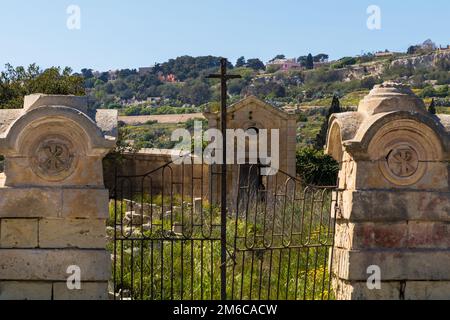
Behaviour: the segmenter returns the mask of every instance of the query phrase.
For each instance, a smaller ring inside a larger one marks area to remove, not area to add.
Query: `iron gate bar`
[[[117,175],[118,181],[114,190],[114,288],[120,298],[149,299],[215,299],[218,288],[222,297],[222,274],[217,282],[214,273],[222,265],[213,257],[219,245],[226,244],[226,276],[232,286],[225,286],[228,299],[275,299],[330,299],[330,274],[327,266],[333,258],[334,222],[332,211],[338,212],[339,194],[336,187],[319,187],[302,184],[300,180],[280,171],[275,177],[265,177],[257,190],[251,188],[250,175],[238,185],[234,212],[227,218],[234,221],[233,232],[226,239],[214,232],[223,226],[215,222],[212,209],[203,207],[203,200],[196,203],[202,210],[184,207],[185,198],[194,204],[194,181],[202,181],[201,177],[194,177],[192,165],[188,170],[181,164],[181,181],[179,171],[175,174],[172,162],[146,174],[133,176]],[[153,205],[158,194],[152,188],[162,181],[167,186],[162,188],[161,207]],[[181,189],[181,216],[175,217],[175,206],[176,188]],[[167,228],[180,219],[184,222],[179,235]],[[149,232],[144,232],[144,213],[150,216]],[[201,199],[205,199],[203,182],[200,186]],[[130,227],[126,229],[125,218],[128,214],[131,221],[127,222]],[[139,183],[133,184],[132,179],[137,179]],[[211,192],[208,199],[213,203]],[[127,287],[131,293],[124,294]],[[158,213],[162,216],[159,222]],[[210,189],[212,182],[208,180]]]
[[[222,143],[222,154],[221,177],[221,239],[222,237],[221,246],[221,299],[226,301],[226,230],[227,208],[227,167],[226,158],[227,142],[226,138],[227,120],[227,80],[242,78],[240,75],[227,75],[227,59],[221,58],[220,62],[221,66],[220,74],[211,74],[206,78],[213,78],[220,79],[221,83],[221,121]]]
[[[205,207],[203,162],[200,177],[194,175],[193,158],[189,170],[181,163],[181,174],[174,175],[173,160],[143,175],[115,175],[114,198],[114,226],[113,263],[114,297],[125,298],[125,290],[130,290],[130,299],[151,299],[198,298],[216,299],[215,291],[220,287],[220,296],[222,300],[239,298],[330,299],[331,293],[331,274],[327,267],[333,259],[335,224],[334,216],[339,211],[339,191],[337,186],[318,187],[305,184],[300,179],[280,170],[275,176],[260,177],[261,165],[250,165],[245,180],[241,185],[241,166],[238,167],[237,193],[230,208],[227,202],[227,186],[226,141],[224,141],[221,170],[215,173],[214,167],[209,167],[208,174],[209,207]],[[208,77],[221,79],[222,96],[221,109],[221,127],[224,139],[226,139],[226,88],[227,80],[239,77],[226,74],[226,59],[221,59],[221,74]],[[215,176],[220,177],[220,223],[214,218],[213,180]],[[195,201],[194,190],[196,181],[200,183],[200,210],[194,210]],[[174,213],[175,197],[181,188],[181,216]],[[227,244],[227,218],[235,223],[231,242]],[[144,231],[144,211],[151,214],[148,230]],[[221,269],[220,282],[216,282],[214,273],[217,268]],[[220,244],[220,264],[213,256]],[[161,207],[154,206],[156,197],[161,197]],[[250,181],[252,174],[258,174],[258,182]],[[174,226],[181,217],[181,232]],[[185,199],[191,204],[190,208],[185,207]],[[130,219],[125,229],[124,218]],[[194,292],[194,283],[199,286],[198,291]],[[159,183],[161,192],[156,193]],[[149,274],[143,273],[149,267]],[[188,154],[180,157],[192,157]],[[232,286],[227,287],[228,280]],[[231,267],[231,273],[226,272]]]
[[[326,195],[329,195],[328,203],[333,204],[333,196],[337,190],[336,186],[330,187],[321,187],[305,185],[301,190],[301,196],[297,196],[297,184],[302,181],[280,170],[281,174],[288,177],[283,184],[278,182],[278,175],[274,178],[270,178],[275,186],[271,192],[271,196],[276,200],[271,202],[273,206],[270,232],[267,236],[266,227],[267,223],[268,195],[270,185],[265,189],[258,188],[257,193],[263,193],[265,197],[261,204],[264,208],[261,212],[258,207],[261,197],[251,194],[251,185],[249,180],[251,175],[247,175],[247,183],[238,186],[239,191],[236,204],[236,219],[234,241],[234,257],[241,253],[240,288],[238,298],[243,299],[245,259],[247,255],[251,264],[250,269],[249,298],[253,299],[254,270],[259,273],[257,297],[262,298],[262,271],[265,257],[263,251],[270,251],[269,263],[267,299],[271,298],[272,289],[275,290],[277,300],[283,292],[286,300],[289,296],[290,280],[293,270],[295,275],[295,300],[298,296],[300,250],[306,250],[306,275],[310,269],[313,273],[312,278],[312,296],[314,300],[318,284],[321,293],[320,298],[324,298],[326,288],[330,291],[331,273],[327,279],[326,269],[329,254],[324,254],[322,263],[320,263],[320,248],[332,252],[334,237],[334,219],[330,215],[326,222],[324,211],[331,215],[331,208],[326,208]],[[294,204],[300,201],[302,205],[301,212],[301,227],[300,232],[296,232],[294,222],[295,207],[287,208],[288,200]],[[249,225],[253,223],[252,229],[256,227],[258,216],[263,213],[263,229],[262,234],[258,234],[257,229],[249,234]],[[287,257],[286,283],[283,291],[281,278],[282,262],[284,257]],[[240,215],[245,218],[244,235],[238,235],[238,222]],[[235,279],[236,265],[232,271],[232,278],[231,297],[235,298]],[[281,212],[281,231],[275,229],[276,212]],[[308,276],[305,276],[304,282],[303,299],[307,298],[307,288]],[[272,271],[278,271],[275,286],[272,288]],[[297,266],[291,266],[293,252],[297,252]],[[255,258],[260,254],[259,269],[255,264]],[[250,199],[252,199],[254,213],[249,212]],[[313,232],[313,224],[318,222],[318,232]],[[244,206],[240,203],[241,195],[246,199]],[[300,236],[300,242],[294,243],[294,236]],[[281,202],[281,208],[277,211],[277,201]],[[277,246],[274,242],[277,237],[280,242]],[[308,216],[306,208],[309,204],[310,213]],[[318,272],[322,264],[322,277]],[[257,240],[261,240],[260,247],[257,247]],[[290,182],[294,182],[293,187],[289,188]],[[338,199],[337,197],[334,201],[336,208]],[[241,240],[241,248],[237,243]],[[313,233],[316,238],[313,242]],[[279,258],[275,259],[277,252]],[[290,199],[288,193],[292,193]],[[330,298],[329,292],[326,298]],[[318,214],[314,213],[319,210]],[[276,265],[272,264],[277,261]]]

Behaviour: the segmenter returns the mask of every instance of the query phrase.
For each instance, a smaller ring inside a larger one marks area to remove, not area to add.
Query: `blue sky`
[[[266,61],[280,52],[291,58],[310,53],[328,53],[333,58],[386,49],[404,51],[409,45],[418,43],[430,38],[438,44],[450,44],[450,0],[369,0],[309,0],[130,0],[126,1],[114,0],[0,0],[0,69],[8,62],[14,65],[25,65],[35,62],[43,67],[54,66],[71,66],[76,72],[85,67],[101,70],[147,66],[182,55],[210,55],[225,56],[233,62],[242,55],[248,58],[258,57]],[[69,30],[66,26],[68,15],[65,10],[71,3],[81,8],[81,30]],[[370,30],[365,26],[368,16],[366,12],[368,5],[378,5],[381,10],[381,30]]]

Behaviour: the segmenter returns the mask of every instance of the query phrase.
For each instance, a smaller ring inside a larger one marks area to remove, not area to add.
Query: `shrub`
[[[356,64],[357,61],[356,58],[352,57],[345,57],[343,58],[342,58],[335,63],[331,65],[331,68],[334,69],[338,69],[343,68],[347,66]]]
[[[314,185],[325,186],[332,186],[336,185],[339,166],[335,160],[329,156],[324,154],[324,152],[315,149],[311,147],[305,147],[305,148],[298,150],[296,154],[296,165],[297,173],[305,183]]]

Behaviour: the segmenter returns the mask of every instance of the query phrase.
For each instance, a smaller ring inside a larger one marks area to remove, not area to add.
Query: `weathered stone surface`
[[[34,94],[28,95],[24,97],[24,103],[23,110],[31,110],[43,106],[56,104],[59,105],[63,105],[71,107],[86,113],[88,108],[88,102],[87,97],[77,96],[55,95],[48,95],[37,93],[39,94]]]
[[[203,199],[201,198],[194,198],[193,205],[194,211],[196,215],[200,215],[203,207],[203,202],[202,204]]]
[[[66,188],[63,189],[54,187],[50,188],[43,187],[39,188],[35,187],[31,188],[0,188],[0,218],[34,218],[57,217],[80,218],[109,218],[108,207],[108,190],[104,189],[92,189],[86,188],[82,189]]]
[[[342,299],[349,300],[448,300],[450,297],[450,281],[403,281],[381,282],[381,289],[374,289],[370,290],[367,286],[366,282],[353,282],[339,281],[335,286],[337,293]]]
[[[123,219],[123,225],[129,226],[127,225],[139,226],[151,222],[151,217],[145,214],[141,211],[143,213],[137,213],[133,211],[126,212],[125,216]]]
[[[62,205],[61,198],[62,193],[61,189],[53,188],[0,188],[0,218],[27,218],[52,217],[56,217],[60,214]]]
[[[384,177],[380,168],[386,161],[383,159],[379,161],[359,161],[355,167],[355,175],[349,179],[354,179],[353,187],[355,190],[386,189],[388,188],[401,189],[406,186],[393,183],[389,181]],[[408,189],[417,190],[434,190],[442,192],[449,191],[449,168],[448,164],[436,161],[427,163],[423,170],[425,173],[415,184],[407,185]]]
[[[91,248],[98,249],[105,248],[106,244],[106,225],[105,220],[101,219],[43,219],[39,221],[39,248]]]
[[[52,282],[41,282],[19,281],[0,281],[0,300],[51,300],[52,296]]]
[[[346,300],[398,300],[402,298],[401,291],[402,283],[398,281],[390,282],[381,282],[381,289],[369,289],[366,282],[355,282],[339,281],[334,283],[333,287],[335,288],[337,296],[341,299]]]
[[[0,251],[0,280],[23,280],[46,281],[66,281],[69,275],[66,272],[68,267],[72,265],[76,265],[80,267],[82,281],[107,281],[110,277],[110,254],[105,250],[87,250],[65,249],[4,249]]]
[[[0,234],[0,248],[34,248],[38,246],[38,219],[0,219],[0,226],[1,227]]]
[[[446,280],[450,280],[450,270],[448,266],[450,262],[450,250],[434,250],[412,249],[406,250],[402,249],[394,250],[348,250],[335,248],[334,254],[335,258],[333,262],[336,273],[339,279],[358,281],[366,281],[368,277],[367,268],[372,265],[376,265],[380,267],[382,281],[402,280],[406,279],[411,280],[427,280],[431,281]]]
[[[335,258],[332,262],[332,268],[335,275],[334,286],[338,299],[427,299],[450,297],[450,272],[448,266],[450,262],[450,165],[450,146],[448,117],[435,116],[428,113],[422,101],[408,88],[400,84],[386,83],[374,88],[359,105],[358,111],[331,116],[327,144],[327,152],[340,162],[339,187],[342,191],[337,202],[339,209],[336,215]],[[368,290],[365,282],[372,274],[367,272],[369,266],[378,266],[381,270],[382,290]]]
[[[62,210],[61,217],[68,218],[102,218],[107,219],[109,216],[109,197],[108,190],[104,189],[63,189],[62,194]]]
[[[336,223],[336,233],[335,246],[340,248],[349,249],[387,249],[391,248],[432,249],[446,249],[450,248],[450,223],[446,222],[413,221],[405,222],[379,222],[373,223],[369,222],[357,223],[352,223],[341,220]]]
[[[31,164],[34,158],[30,157],[14,157],[12,156],[5,159],[5,169],[8,173],[5,180],[5,185],[11,187],[36,187],[43,186],[52,187],[57,185],[61,185],[69,187],[74,186],[89,186],[98,188],[103,187],[103,176],[101,159],[97,157],[81,155],[77,157],[76,167],[71,170],[70,174],[64,179],[60,181],[54,181],[38,175],[33,170]],[[73,150],[77,150],[81,147],[74,147]]]
[[[369,222],[383,221],[388,222],[417,220],[434,221],[443,221],[450,222],[450,192],[436,192],[424,190],[418,191],[413,191],[397,190],[394,192],[386,190],[359,190],[355,191],[347,190],[342,193],[342,203],[341,210],[342,218],[352,221],[371,221]]]
[[[407,281],[405,284],[405,291],[404,298],[407,300],[450,300],[450,281]]]
[[[66,282],[58,282],[53,284],[53,299],[56,300],[104,300],[108,299],[108,282],[81,282],[81,290],[68,290]]]
[[[0,298],[36,298],[49,299],[53,297],[60,299],[76,299],[80,298],[107,299],[107,282],[110,277],[110,253],[105,250],[106,242],[105,221],[108,217],[108,191],[104,189],[102,159],[114,146],[117,136],[117,111],[88,110],[85,97],[37,95],[25,97],[24,109],[0,112],[0,152],[5,158],[5,171],[0,176],[0,281]],[[79,292],[65,292],[62,286],[70,275],[66,272],[70,266],[78,266],[81,271],[81,281],[87,285]],[[59,282],[53,288],[52,282]]]

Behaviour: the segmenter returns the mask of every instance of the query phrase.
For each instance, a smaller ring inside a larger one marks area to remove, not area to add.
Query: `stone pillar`
[[[327,144],[327,152],[340,162],[339,187],[343,190],[340,194],[339,209],[336,218],[336,231],[333,265],[335,293],[339,299],[450,299],[450,197],[449,182],[450,138],[450,115],[433,115],[427,112],[422,100],[415,96],[409,88],[393,83],[385,83],[374,88],[361,102],[358,111],[332,115]],[[381,289],[369,289],[366,282],[371,275],[376,276],[377,266],[381,272]]]
[[[86,97],[32,95],[25,97],[24,109],[12,110],[0,110],[0,154],[5,155],[5,171],[0,180],[0,299],[107,299],[110,274],[110,255],[106,249],[105,223],[108,216],[108,192],[103,185],[102,158],[115,144],[116,138],[117,112],[110,110],[88,111]],[[67,285],[67,278],[72,275],[77,276],[79,270],[81,289],[70,290]]]

